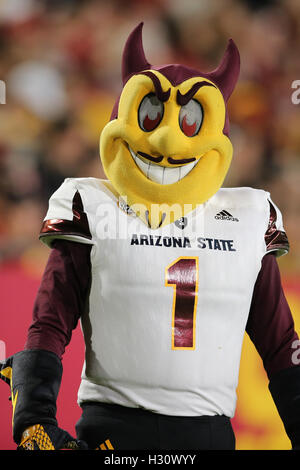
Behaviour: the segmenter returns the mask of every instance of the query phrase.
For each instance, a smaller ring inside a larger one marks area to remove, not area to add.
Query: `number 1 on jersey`
[[[166,286],[172,286],[174,290],[173,298],[172,319],[172,349],[195,349],[195,334],[196,312],[198,292],[198,257],[180,257],[166,268]]]

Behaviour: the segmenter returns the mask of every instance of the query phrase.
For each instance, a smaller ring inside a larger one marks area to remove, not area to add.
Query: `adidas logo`
[[[215,219],[220,220],[227,220],[235,222],[238,222],[239,220],[239,219],[232,216],[228,211],[224,210],[221,211],[215,215]]]
[[[99,446],[94,449],[96,450],[114,450],[114,448],[111,443],[109,439],[108,439],[106,440],[105,441],[105,442],[100,444]]]

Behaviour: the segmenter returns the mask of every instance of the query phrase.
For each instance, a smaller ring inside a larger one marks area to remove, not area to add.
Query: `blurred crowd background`
[[[290,254],[279,260],[283,278],[299,288],[300,264],[300,106],[292,102],[293,82],[300,79],[300,0],[266,1],[262,0],[0,0],[0,79],[6,82],[6,104],[0,107],[0,266],[17,260],[36,277],[40,275],[49,252],[38,239],[41,222],[46,212],[48,199],[66,177],[104,176],[99,157],[98,143],[101,130],[109,118],[113,104],[121,89],[121,55],[127,36],[140,21],[144,21],[144,46],[148,60],[153,64],[184,63],[209,72],[218,65],[230,36],[239,47],[242,61],[240,81],[229,103],[234,159],[224,186],[250,186],[270,191],[273,200],[281,209],[291,248]]]

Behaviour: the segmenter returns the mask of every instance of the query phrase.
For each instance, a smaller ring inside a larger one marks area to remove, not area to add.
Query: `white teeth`
[[[165,185],[175,183],[179,181],[187,175],[194,167],[198,162],[199,159],[188,164],[178,167],[171,168],[158,165],[151,162],[146,162],[133,152],[133,150],[129,147],[130,152],[135,162],[140,169],[145,175],[149,179],[154,182]]]

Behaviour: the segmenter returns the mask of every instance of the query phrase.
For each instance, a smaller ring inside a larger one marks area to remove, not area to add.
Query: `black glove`
[[[63,448],[82,449],[87,447],[84,442],[76,440],[65,431],[58,427],[56,417],[56,403],[62,376],[62,365],[58,356],[52,352],[41,350],[24,350],[8,358],[5,362],[1,364],[0,377],[11,386],[11,398],[13,409],[13,439],[18,445],[18,449],[31,450],[39,449],[44,450],[55,450]]]
[[[281,371],[276,374],[270,379],[269,388],[273,399],[283,423],[287,434],[291,441],[292,449],[295,450],[300,450],[300,366],[295,366]]]

